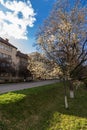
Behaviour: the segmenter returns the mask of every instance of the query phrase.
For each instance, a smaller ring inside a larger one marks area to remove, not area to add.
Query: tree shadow
[[[65,109],[64,104],[64,92],[62,84],[58,83],[57,85],[57,83],[54,85],[48,85],[46,86],[29,89],[21,90],[22,91],[13,92],[9,94],[8,93],[6,94],[11,96],[11,98],[9,102],[10,103],[0,104],[0,116],[2,113],[2,119],[4,114],[5,118],[11,120],[13,123],[14,121],[14,120],[18,122],[19,120],[23,120],[27,118],[28,122],[32,123],[31,124],[27,124],[32,130],[58,130],[59,125],[63,125],[64,124],[65,126],[70,125],[69,122],[70,120],[70,123],[75,124],[75,119],[77,124],[78,124],[85,121],[87,124],[87,91],[83,88],[79,88],[75,93],[75,99],[71,99],[70,100],[68,90],[67,93],[68,97],[69,109]],[[14,96],[13,96],[15,100],[12,99],[12,95],[16,95]],[[58,129],[54,128],[57,124],[58,125],[57,128]],[[37,116],[37,119],[34,119],[34,117],[36,118]],[[71,129],[69,130],[75,130],[73,129],[75,128]],[[76,130],[80,130],[79,128]],[[66,130],[68,129],[64,129],[62,130]],[[3,96],[3,95],[4,94],[0,95]],[[17,98],[20,97],[22,98]],[[65,121],[65,125],[64,123]],[[6,97],[7,99],[7,96]],[[84,126],[84,123],[83,124]],[[53,129],[52,128],[53,126]]]

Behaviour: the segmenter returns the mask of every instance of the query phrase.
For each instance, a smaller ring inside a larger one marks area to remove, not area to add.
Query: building
[[[17,56],[17,68],[18,72],[17,70],[18,74],[18,77],[22,77],[20,78],[25,80],[23,81],[28,81],[32,80],[32,75],[28,68],[28,63],[29,65],[28,60],[28,55],[20,52],[21,51],[17,51],[16,58]]]
[[[28,55],[20,52],[21,51],[17,51],[16,55],[17,67],[21,66],[19,65],[23,66],[27,66],[28,64]]]
[[[17,51],[17,48],[10,43],[9,44],[9,40],[8,39],[4,39],[0,37],[0,58],[6,58],[17,68],[19,64],[26,66],[28,63],[28,58],[27,54],[22,53],[19,51]]]
[[[4,76],[8,76],[8,80],[9,78],[9,73],[12,77],[13,75],[12,76],[13,72],[14,69],[15,73],[15,77],[17,78],[19,76],[18,73],[21,68],[22,75],[24,74],[26,78],[26,73],[28,76],[28,69],[27,71],[28,62],[28,58],[27,54],[24,54],[19,51],[17,51],[17,48],[10,43],[8,39],[4,39],[0,37],[0,63],[1,61],[0,68],[0,74],[1,78],[3,76],[2,80],[3,78],[7,78]],[[23,76],[22,77],[23,79]]]
[[[16,58],[17,48],[11,44],[10,44],[8,39],[5,39],[4,41],[4,39],[0,37],[0,58],[5,58],[9,60],[15,67],[16,63]]]

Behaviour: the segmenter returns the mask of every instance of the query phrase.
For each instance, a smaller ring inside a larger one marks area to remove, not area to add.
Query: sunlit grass
[[[0,130],[87,130],[87,89],[83,88],[85,87],[81,87],[76,91],[75,92],[75,99],[70,99],[69,97],[68,88],[67,90],[69,106],[69,108],[67,111],[64,107],[64,88],[62,83],[55,83],[57,84],[48,85],[40,87],[22,90],[5,94],[0,95]]]
[[[11,92],[9,92],[9,93],[1,95],[0,96],[0,104],[5,104],[3,105],[16,102],[21,100],[26,96],[23,94],[18,94]]]
[[[58,112],[54,112],[53,116],[49,122],[51,122],[48,124],[50,124],[48,129],[46,130],[87,130],[87,118],[84,118],[70,115],[62,114]]]

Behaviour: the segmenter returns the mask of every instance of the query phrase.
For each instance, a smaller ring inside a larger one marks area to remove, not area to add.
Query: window
[[[3,58],[3,53],[0,53],[0,58]]]
[[[11,60],[11,56],[3,53],[0,53],[0,58],[8,58],[8,60]]]
[[[4,47],[0,42],[0,48],[3,49]]]
[[[4,46],[1,42],[0,45],[0,49],[3,49],[7,51],[12,52],[12,47],[5,45]]]

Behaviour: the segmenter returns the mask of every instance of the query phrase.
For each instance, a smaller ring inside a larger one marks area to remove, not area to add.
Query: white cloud
[[[13,37],[17,39],[27,39],[27,26],[32,27],[33,27],[34,23],[35,19],[36,21],[35,16],[34,9],[33,9],[31,4],[29,0],[27,3],[21,1],[17,2],[18,1],[13,1],[7,0],[5,3],[4,0],[0,0],[0,4],[3,5],[3,6],[5,10],[4,12],[3,7],[1,11],[0,9],[0,36],[4,36]],[[21,16],[18,15],[21,14]]]
[[[31,45],[34,43],[35,39],[33,38],[29,38],[29,42],[28,40],[24,40],[16,39],[12,37],[10,37],[9,42],[16,47],[17,47],[17,49],[24,53],[28,53],[26,54],[36,51],[36,48]],[[31,43],[31,44],[30,45],[30,43]]]

